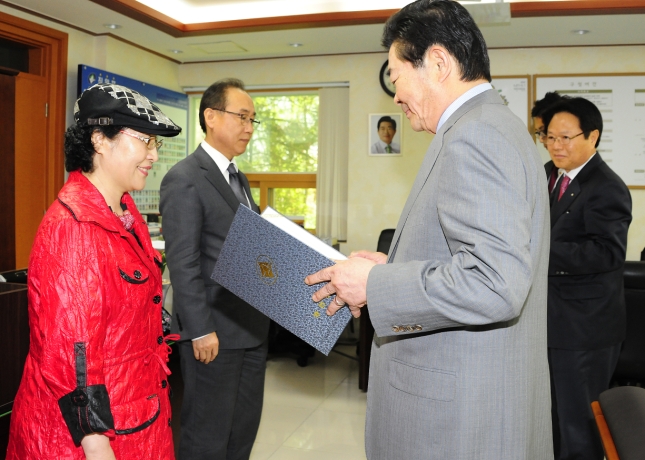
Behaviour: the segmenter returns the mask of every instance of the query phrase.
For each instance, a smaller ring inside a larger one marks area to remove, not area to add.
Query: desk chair
[[[636,385],[645,386],[645,261],[626,261],[624,272],[624,281],[627,323],[626,339],[623,343],[616,368],[612,379],[613,385]]]
[[[592,407],[605,452],[606,460],[645,460],[645,388],[626,386],[612,388],[600,394],[599,400],[592,403]]]

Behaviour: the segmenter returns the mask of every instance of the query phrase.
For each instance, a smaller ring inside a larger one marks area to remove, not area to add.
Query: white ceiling
[[[191,62],[265,58],[289,56],[381,52],[380,40],[383,24],[315,28],[217,34],[175,38],[165,33],[88,0],[5,0],[0,3],[6,6],[11,4],[95,34],[111,34],[179,62]],[[645,14],[625,15],[565,16],[511,19],[509,24],[480,25],[489,48],[544,47],[557,46],[645,44]],[[189,3],[214,6],[218,0],[183,0]],[[121,29],[109,30],[103,26],[109,23],[122,25]],[[580,29],[590,30],[590,34],[578,35],[571,32]],[[293,48],[290,43],[301,43],[301,47]],[[181,54],[175,54],[170,50],[181,50]]]

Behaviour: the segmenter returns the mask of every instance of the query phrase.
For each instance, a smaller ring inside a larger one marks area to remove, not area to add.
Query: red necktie
[[[558,169],[554,167],[551,172],[549,179],[548,188],[548,193],[552,193],[558,178]]]
[[[570,182],[570,178],[565,174],[561,182],[559,191],[558,200],[559,201],[566,190]]]

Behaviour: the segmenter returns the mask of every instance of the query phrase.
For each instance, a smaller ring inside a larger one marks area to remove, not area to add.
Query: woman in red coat
[[[156,136],[176,136],[181,130],[150,101],[136,92],[117,85],[96,85],[82,93],[75,106],[75,123],[65,134],[65,163],[70,177],[42,221],[33,246],[28,270],[30,346],[19,391],[14,402],[7,460],[51,459],[64,460],[89,459],[174,459],[174,453],[170,421],[171,415],[167,377],[168,348],[162,335],[160,255],[152,247],[147,228],[128,191],[143,189],[161,144]]]

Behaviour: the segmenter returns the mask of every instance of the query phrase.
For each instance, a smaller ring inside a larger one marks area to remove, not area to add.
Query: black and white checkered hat
[[[182,130],[154,104],[149,99],[137,92],[126,87],[114,84],[97,84],[84,91],[76,102],[74,108],[74,117],[77,125],[116,125],[128,127],[142,133],[170,137],[178,135]]]

